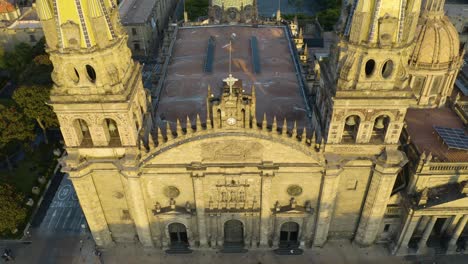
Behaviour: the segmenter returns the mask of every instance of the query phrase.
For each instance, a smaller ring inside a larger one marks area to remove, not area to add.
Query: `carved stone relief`
[[[180,194],[180,192],[178,188],[174,186],[168,186],[164,188],[163,192],[166,197],[171,198],[175,198],[179,196]]]
[[[297,185],[290,185],[287,189],[287,193],[291,196],[298,196],[302,194],[303,190],[301,186]]]
[[[263,145],[257,142],[247,141],[225,140],[224,141],[220,141],[205,143],[201,144],[202,153],[201,151],[203,161],[218,161],[222,160],[235,161],[239,161],[255,159],[262,159]]]

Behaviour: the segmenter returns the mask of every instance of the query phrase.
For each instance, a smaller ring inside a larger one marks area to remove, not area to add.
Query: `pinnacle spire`
[[[187,114],[186,121],[186,134],[191,134],[193,131],[191,122],[189,117]]]
[[[283,136],[287,134],[288,130],[287,125],[287,121],[285,117],[282,128],[281,129],[281,133]]]
[[[277,119],[275,115],[274,117],[272,127],[272,133],[274,134],[278,134]]]
[[[294,138],[292,139],[297,138],[297,123],[298,122],[294,121],[293,130],[292,128],[291,137]]]
[[[267,127],[267,117],[265,112],[264,115],[262,123],[262,130],[266,131]]]
[[[176,125],[176,129],[177,137],[183,136],[184,132],[183,134],[183,131],[180,120],[178,119],[177,118]]]
[[[163,136],[161,128],[158,125],[157,129],[158,137],[157,142],[158,140],[158,146],[161,146],[164,142],[164,136]]]
[[[199,114],[197,114],[196,119],[196,128],[197,132],[202,130],[202,126]]]

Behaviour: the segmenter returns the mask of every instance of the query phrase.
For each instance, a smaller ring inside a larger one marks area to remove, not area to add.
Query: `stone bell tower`
[[[327,77],[321,74],[326,88],[332,90],[331,114],[327,118],[328,136],[325,150],[327,154],[349,155],[349,159],[341,159],[339,166],[327,168],[323,193],[334,193],[334,186],[353,174],[346,171],[348,164],[358,160],[370,160],[371,172],[369,178],[369,188],[364,201],[358,226],[353,235],[355,243],[366,246],[375,242],[397,176],[407,161],[405,155],[397,149],[407,109],[416,100],[409,86],[408,61],[413,46],[421,1],[417,0],[355,0],[338,44],[336,61],[331,61],[331,70]],[[320,214],[326,215],[327,207],[331,202],[324,202]],[[320,238],[313,243],[320,245]],[[337,168],[343,171],[334,172]],[[322,227],[327,225],[319,222]]]
[[[132,219],[137,223],[139,218],[134,200],[140,197],[124,196],[133,193],[134,186],[130,182],[139,154],[139,136],[151,122],[148,106],[149,102],[142,84],[141,69],[140,65],[131,59],[131,53],[127,45],[127,36],[120,24],[118,7],[115,0],[36,0],[37,8],[45,33],[47,44],[46,49],[54,66],[53,77],[54,85],[51,95],[50,102],[58,118],[68,155],[65,161],[64,170],[69,173],[91,230],[98,245],[108,245],[114,240],[125,237],[135,237],[133,227],[124,230],[129,224],[107,222],[111,215],[123,214],[122,220],[130,213]],[[100,201],[100,193],[115,184],[117,201]],[[121,175],[128,179],[128,185],[121,186]],[[95,184],[106,181],[108,186],[99,187]],[[104,203],[111,205],[104,208]],[[140,237],[140,241],[144,241],[144,237]]]
[[[392,0],[356,0],[353,4],[338,46],[338,54],[334,69],[336,90],[333,105],[332,115],[328,125],[328,144],[396,144],[399,138],[407,108],[414,100],[408,81],[407,63],[413,44],[420,7],[421,0],[396,1]]]

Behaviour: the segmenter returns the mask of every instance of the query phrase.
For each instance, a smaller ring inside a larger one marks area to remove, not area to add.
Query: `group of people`
[[[2,259],[6,262],[12,260],[14,260],[14,258],[13,258],[11,249],[5,249],[2,255]]]

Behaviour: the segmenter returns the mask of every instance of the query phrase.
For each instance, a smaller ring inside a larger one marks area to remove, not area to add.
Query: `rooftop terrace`
[[[433,109],[409,109],[406,116],[407,130],[412,142],[420,152],[426,151],[426,154],[431,151],[434,158],[439,161],[456,162],[468,162],[468,152],[465,150],[449,149],[440,137],[439,138],[434,126],[451,128],[459,128],[464,129],[466,135],[466,127],[465,129],[462,122],[459,118],[450,108],[444,107],[445,108]]]
[[[241,80],[246,93],[251,93],[251,87],[256,86],[257,104],[256,109],[257,120],[261,120],[266,112],[269,124],[275,115],[281,125],[285,117],[288,121],[288,127],[296,120],[299,129],[305,126],[311,127],[307,115],[307,109],[293,55],[288,35],[283,27],[219,26],[211,26],[209,27],[179,28],[176,38],[165,80],[161,92],[156,113],[156,121],[167,120],[173,124],[179,118],[184,124],[187,116],[193,121],[198,113],[204,122],[206,115],[206,105],[207,89],[210,84],[213,95],[217,97],[221,94],[224,79],[229,75],[229,43],[232,39],[232,75]],[[214,43],[213,63],[212,72],[205,71],[205,61],[208,53],[208,44],[211,38]],[[260,72],[255,73],[252,58],[252,37],[257,38],[257,46],[260,68]]]

